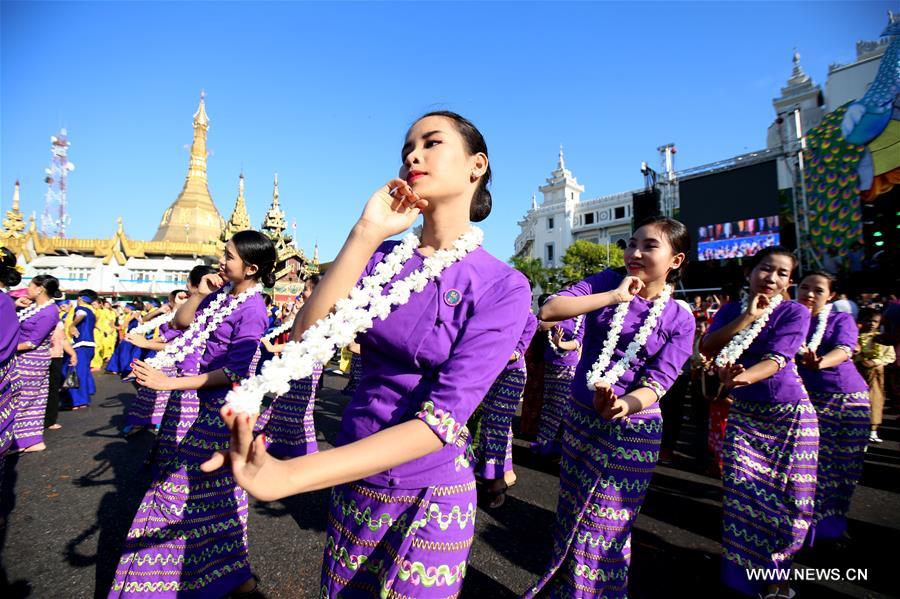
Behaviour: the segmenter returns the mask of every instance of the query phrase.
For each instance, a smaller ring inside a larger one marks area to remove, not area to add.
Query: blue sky
[[[511,256],[519,220],[556,162],[559,145],[563,143],[567,164],[591,197],[641,187],[640,161],[657,164],[656,146],[675,141],[679,169],[765,147],[765,130],[774,118],[771,102],[790,74],[793,47],[800,49],[804,70],[824,86],[829,63],[853,61],[857,39],[877,39],[895,2],[578,2],[423,3],[191,2],[3,2],[0,6],[0,209],[9,209],[15,179],[21,180],[23,212],[41,214],[45,189],[42,172],[49,162],[49,137],[65,125],[72,142],[70,157],[76,168],[69,180],[70,236],[110,237],[120,215],[131,238],[151,239],[163,212],[179,193],[187,170],[191,123],[201,89],[206,89],[210,129],[209,185],[214,201],[227,219],[235,201],[239,173],[243,167],[250,218],[258,227],[271,198],[273,172],[278,171],[282,206],[298,226],[298,244],[309,253],[317,240],[323,261],[333,258],[369,194],[396,173],[404,132],[420,113],[435,109],[454,109],[474,121],[487,138],[494,175],[492,215],[484,222],[487,249],[504,260]]]

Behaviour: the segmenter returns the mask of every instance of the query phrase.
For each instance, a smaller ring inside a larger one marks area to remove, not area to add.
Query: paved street
[[[11,588],[0,594],[6,598],[26,596],[44,598],[106,596],[124,536],[149,481],[149,471],[141,465],[153,441],[147,432],[126,441],[118,435],[124,409],[133,397],[133,389],[112,376],[100,375],[93,406],[87,411],[60,413],[61,430],[46,432],[48,451],[8,459],[7,501],[15,501],[2,544],[2,567]],[[681,454],[676,467],[658,467],[633,538],[631,597],[730,597],[718,584],[721,494],[717,480],[696,473],[692,459]],[[525,448],[525,441],[516,439],[515,456],[518,481],[502,509],[478,513],[477,534],[462,595],[469,598],[514,597],[535,581],[547,562],[558,483],[552,466],[537,464]],[[855,543],[843,552],[821,549],[803,552],[797,561],[799,567],[867,569],[868,580],[860,582],[797,582],[798,599],[811,598],[897,596],[897,547],[900,540],[900,435],[896,410],[889,410],[882,435],[888,441],[869,450],[864,479],[854,499],[850,528]],[[316,597],[324,538],[327,491],[270,503],[251,501],[250,544],[252,563],[266,597]],[[328,375],[317,405],[316,420],[321,448],[333,441],[346,399],[337,392],[345,383],[345,378]],[[686,441],[692,432],[687,422],[682,433]]]

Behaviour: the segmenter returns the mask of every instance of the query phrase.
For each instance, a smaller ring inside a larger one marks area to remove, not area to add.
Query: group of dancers
[[[3,416],[10,426],[6,433],[10,451],[29,453],[42,451],[46,448],[44,430],[62,428],[56,421],[63,391],[67,402],[74,411],[87,406],[95,389],[90,365],[94,354],[94,314],[89,305],[97,299],[91,290],[82,291],[72,310],[63,319],[56,303],[61,296],[58,279],[49,275],[36,275],[15,301],[4,293],[4,297],[14,308],[14,313],[4,315],[6,330],[3,349],[10,354],[5,368],[15,372],[8,373],[10,389],[15,382],[17,400],[9,405]],[[17,268],[15,255],[0,246],[0,267],[3,273],[0,289],[7,290],[21,282],[21,274]],[[70,384],[62,384],[65,376]]]
[[[638,225],[625,250],[626,275],[607,269],[557,292],[533,315],[531,288],[523,275],[484,250],[473,225],[491,213],[490,166],[486,142],[471,121],[443,110],[422,116],[406,133],[399,176],[372,195],[334,262],[291,321],[291,340],[311,344],[304,333],[351,298],[375,288],[358,335],[354,385],[334,448],[318,451],[311,411],[322,365],[278,396],[260,414],[225,401],[230,389],[257,371],[260,348],[293,354],[267,337],[268,318],[261,288],[273,286],[276,252],[268,237],[250,230],[233,235],[215,272],[193,271],[186,298],[175,298],[153,358],[133,360],[133,376],[144,391],[133,407],[130,425],[159,427],[153,478],[128,532],[109,597],[175,596],[186,597],[252,596],[257,585],[248,556],[248,494],[265,501],[331,487],[320,588],[322,597],[456,597],[461,589],[474,534],[477,474],[494,500],[511,480],[512,421],[525,387],[524,353],[533,334],[547,334],[554,358],[547,368],[545,406],[535,450],[560,454],[560,486],[550,565],[525,596],[626,597],[633,527],[649,486],[662,438],[661,401],[695,348],[695,320],[671,295],[685,264],[690,239],[683,223],[659,216]],[[789,250],[771,246],[754,255],[748,270],[749,296],[721,307],[699,348],[716,362],[723,386],[719,401],[730,403],[723,472],[723,583],[743,592],[772,599],[794,596],[788,585],[750,581],[746,568],[790,569],[792,558],[804,543],[839,537],[844,532],[850,497],[860,474],[868,426],[867,387],[848,361],[856,345],[856,325],[828,307],[833,282],[825,272],[803,278],[797,302],[784,299],[796,263]],[[19,374],[34,313],[23,319],[5,293],[0,293],[0,438],[6,451],[29,397]],[[425,220],[414,249],[388,239],[411,227],[420,214]],[[4,257],[0,284],[15,286],[14,264]],[[465,426],[481,406],[474,431]]]

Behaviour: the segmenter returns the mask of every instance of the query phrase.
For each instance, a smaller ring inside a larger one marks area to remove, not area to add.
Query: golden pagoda
[[[0,245],[8,248],[16,255],[20,254],[23,245],[25,241],[25,224],[23,216],[20,210],[20,184],[18,180],[15,183],[11,209],[7,211],[6,217],[3,221],[3,230],[0,230]]]
[[[235,205],[230,218],[226,223],[219,240],[222,247],[236,232],[251,229],[251,224],[244,196],[244,176],[242,172],[239,177],[239,190]]]
[[[209,193],[206,170],[206,141],[209,122],[202,94],[199,107],[194,117],[194,133],[189,170],[181,194],[166,211],[153,241],[136,240],[126,236],[123,220],[117,217],[115,233],[111,237],[98,239],[46,236],[38,231],[34,215],[26,220],[20,209],[20,184],[16,181],[11,208],[7,210],[0,229],[0,244],[12,250],[26,267],[25,280],[38,274],[51,274],[69,282],[65,292],[71,293],[90,284],[99,293],[109,295],[160,295],[177,285],[182,286],[188,271],[196,264],[214,262],[221,253],[224,240],[238,231],[252,228],[244,195],[244,173],[239,176],[238,194],[232,215],[227,224],[221,217]],[[275,297],[276,301],[289,301],[302,291],[305,279],[319,270],[317,261],[310,262],[287,233],[285,214],[279,203],[278,181],[276,175],[271,206],[265,216],[262,229],[272,240],[277,250]]]
[[[210,195],[208,187],[206,162],[207,156],[206,144],[209,120],[205,110],[204,93],[201,92],[199,107],[193,118],[193,139],[190,156],[189,169],[182,191],[170,207],[165,211],[153,241],[178,242],[213,242],[219,239],[225,224]]]

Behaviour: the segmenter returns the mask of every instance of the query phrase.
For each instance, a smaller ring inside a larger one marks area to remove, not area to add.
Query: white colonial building
[[[641,190],[630,191],[583,200],[581,196],[585,189],[565,166],[563,151],[560,149],[558,165],[544,185],[538,188],[543,197],[539,206],[533,195],[531,208],[519,223],[521,230],[515,241],[515,256],[539,258],[545,267],[559,266],[562,255],[574,241],[584,240],[600,244],[614,244],[628,239],[631,231],[632,207],[632,194]]]
[[[792,71],[779,97],[772,100],[776,118],[767,131],[766,148],[715,162],[675,171],[672,152],[666,153],[671,144],[658,148],[663,159],[657,182],[665,212],[675,214],[680,207],[679,182],[777,159],[778,189],[793,190],[798,202],[801,196],[801,179],[798,167],[798,156],[801,150],[800,137],[819,125],[827,113],[848,102],[863,96],[875,77],[890,40],[884,37],[879,41],[861,41],[856,44],[857,60],[847,65],[831,64],[824,90],[802,69],[799,52],[794,53]],[[562,255],[575,240],[585,240],[600,244],[612,244],[629,239],[632,225],[633,195],[647,190],[638,189],[582,200],[583,187],[565,166],[562,148],[557,167],[539,190],[543,197],[539,205],[533,195],[531,208],[518,223],[521,230],[515,241],[515,256],[539,258],[545,267],[559,266]],[[888,24],[898,21],[900,16],[888,13]]]

